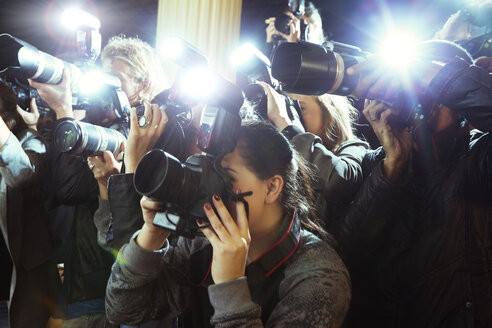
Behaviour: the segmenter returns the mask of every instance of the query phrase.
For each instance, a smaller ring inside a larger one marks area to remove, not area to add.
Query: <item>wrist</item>
[[[57,120],[65,118],[74,118],[73,111],[70,109],[57,109],[59,110],[55,110],[56,114],[56,116]]]
[[[135,172],[136,165],[132,162],[134,161],[129,160],[127,156],[128,154],[129,153],[125,153],[124,159],[124,163],[125,171],[126,174],[133,173]]]
[[[105,182],[100,180],[98,180],[99,191],[99,195],[101,199],[108,200],[109,200],[108,193],[107,185],[108,179],[106,179]]]
[[[279,131],[280,131],[284,130],[287,126],[292,125],[292,123],[290,119],[280,116],[273,118],[272,121]]]
[[[406,162],[407,161],[397,160],[398,159],[385,158],[383,161],[382,171],[384,176],[389,180],[394,183],[397,181],[401,174],[405,166]]]
[[[169,231],[158,228],[153,225],[153,224],[145,222],[139,234],[135,240],[138,246],[144,249],[149,250],[156,250],[162,248],[168,237],[170,233]]]

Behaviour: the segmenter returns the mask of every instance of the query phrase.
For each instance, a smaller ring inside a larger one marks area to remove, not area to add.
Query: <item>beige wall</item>
[[[242,0],[159,0],[156,40],[157,49],[161,49],[161,40],[167,37],[177,36],[186,40],[207,56],[211,67],[228,79],[234,81],[235,75],[230,63],[230,55],[238,45]],[[173,81],[177,66],[166,61],[164,63],[167,79]]]

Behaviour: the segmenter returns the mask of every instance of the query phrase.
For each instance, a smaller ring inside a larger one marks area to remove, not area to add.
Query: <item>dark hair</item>
[[[284,186],[281,195],[281,203],[285,213],[293,214],[295,210],[301,217],[301,224],[303,228],[313,233],[324,240],[335,244],[330,235],[322,229],[319,223],[319,217],[315,201],[316,197],[314,191],[311,187],[315,175],[306,162],[292,147],[288,140],[271,124],[264,121],[248,121],[241,126],[238,138],[237,148],[247,167],[260,179],[266,179],[277,174],[283,178]]]
[[[21,116],[17,111],[17,99],[14,93],[9,86],[2,82],[0,82],[0,115],[9,129],[13,134],[17,136],[22,131],[28,128],[27,124],[26,124]]]

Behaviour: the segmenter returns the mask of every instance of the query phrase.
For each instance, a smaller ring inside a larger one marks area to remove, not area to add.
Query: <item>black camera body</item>
[[[300,94],[313,95],[334,94],[344,96],[350,96],[359,83],[360,75],[346,75],[346,69],[365,60],[369,54],[354,46],[332,41],[326,42],[322,45],[301,41],[295,43],[283,43],[277,48],[272,63],[272,75],[279,80],[284,91]],[[414,95],[406,90],[400,90],[391,102],[391,106],[398,111],[399,115],[391,118],[391,125],[401,127],[410,125],[414,118],[420,118],[423,108],[421,103],[423,98]],[[425,98],[425,104],[430,102]]]
[[[202,113],[197,145],[207,155],[194,155],[189,157],[184,164],[170,154],[160,149],[155,149],[147,153],[140,161],[135,171],[134,178],[135,190],[140,194],[165,203],[164,211],[157,214],[154,221],[155,225],[175,232],[180,235],[190,238],[201,234],[195,221],[200,220],[208,221],[202,207],[207,202],[211,202],[212,195],[217,194],[226,202],[237,197],[232,190],[232,186],[227,175],[221,168],[221,162],[224,155],[234,150],[241,123],[239,112],[244,100],[243,92],[237,87],[223,78],[219,78],[220,82],[218,88],[221,92],[216,99],[211,99]]]
[[[270,60],[262,53],[257,49],[251,46],[248,50],[252,52],[249,60],[237,66],[238,73],[239,73],[246,77],[247,82],[240,85],[244,93],[245,98],[253,108],[256,114],[255,117],[263,120],[268,121],[267,107],[268,108],[267,94],[263,87],[256,83],[257,81],[265,82],[277,91],[282,92],[281,84],[272,76]],[[302,110],[298,102],[286,95],[284,95],[289,117],[295,125],[303,126]],[[243,118],[249,118],[244,113],[243,114]]]
[[[184,164],[176,158],[160,149],[154,149],[145,155],[140,162],[135,172],[134,179],[135,188],[139,193],[160,201],[164,201],[165,209],[157,214],[154,220],[154,225],[176,232],[180,235],[190,238],[199,234],[197,229],[196,220],[207,220],[203,210],[203,205],[211,200],[211,195],[218,194],[225,200],[230,199],[229,192],[232,188],[226,174],[220,170],[220,162],[215,157],[204,155],[194,155],[188,158]]]

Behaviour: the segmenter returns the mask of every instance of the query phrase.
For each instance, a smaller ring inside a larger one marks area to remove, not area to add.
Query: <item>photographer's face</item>
[[[233,191],[239,190],[242,192],[252,191],[252,195],[244,197],[249,207],[249,227],[251,234],[258,233],[268,228],[268,220],[261,220],[262,215],[265,208],[265,200],[268,190],[268,182],[258,179],[254,173],[250,169],[246,167],[242,158],[236,147],[234,152],[227,154],[223,159],[221,164],[223,168],[229,176],[233,185]],[[229,210],[235,219],[234,206],[230,206]]]
[[[323,125],[322,109],[317,100],[316,96],[303,95],[295,94],[288,94],[292,98],[298,100],[301,107],[306,131],[314,134],[320,136],[323,134],[322,124]]]
[[[122,60],[118,59],[112,59],[108,58],[103,61],[103,71],[113,74],[119,78],[121,82],[121,87],[127,96],[129,100],[131,107],[139,104],[141,100],[140,97],[140,92],[145,88],[145,82],[138,82],[136,78],[134,77],[133,68],[128,64]]]

